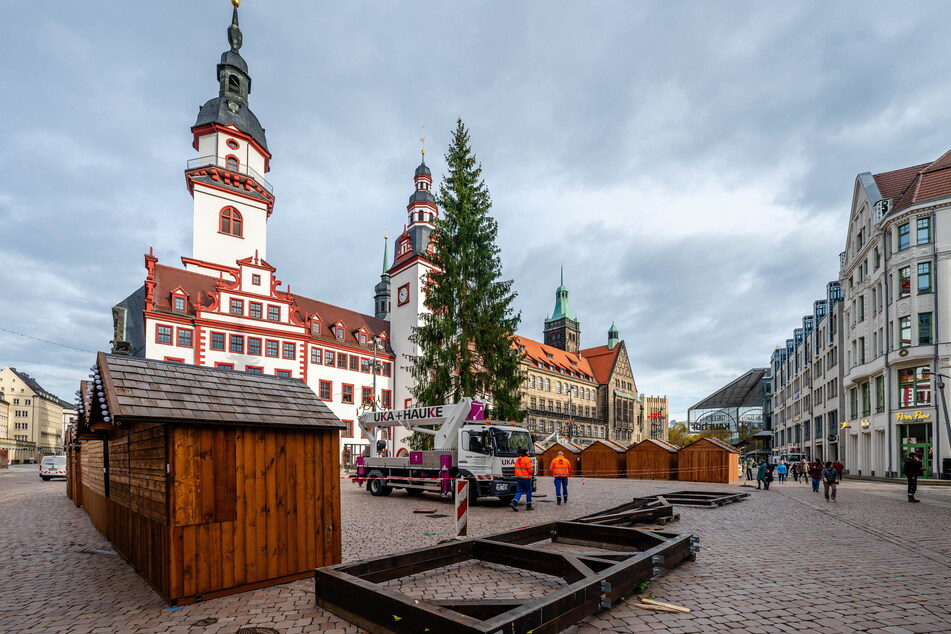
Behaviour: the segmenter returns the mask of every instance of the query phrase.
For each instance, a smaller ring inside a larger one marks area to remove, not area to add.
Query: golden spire
[[[231,0],[232,3],[235,8],[238,8],[240,5],[240,0]]]
[[[420,127],[422,131],[422,136],[420,139],[421,145],[422,143],[421,153],[424,159],[425,155],[425,143],[426,139],[425,134],[425,125],[424,125]]]

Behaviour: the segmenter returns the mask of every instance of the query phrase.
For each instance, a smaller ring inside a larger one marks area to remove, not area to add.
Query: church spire
[[[556,291],[556,297],[555,306],[551,317],[545,320],[544,329],[545,344],[570,352],[575,353],[580,349],[580,323],[577,317],[570,309],[568,298],[568,290],[564,284],[563,264],[560,276],[560,284]]]
[[[388,256],[388,237],[386,234],[384,237],[384,249],[383,253],[384,257],[382,274],[388,276],[389,267]]]
[[[375,285],[374,289],[375,293],[374,298],[374,315],[379,319],[388,319],[391,308],[391,283],[389,271],[388,252],[388,236],[384,236],[384,249],[383,270],[380,278],[380,282]]]
[[[618,345],[619,341],[619,333],[613,322],[608,332],[608,349],[612,350]]]

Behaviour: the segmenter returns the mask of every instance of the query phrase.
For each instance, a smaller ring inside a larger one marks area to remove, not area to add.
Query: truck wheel
[[[367,487],[372,496],[388,496],[392,491],[392,487],[386,486],[382,478],[376,477],[369,479]]]

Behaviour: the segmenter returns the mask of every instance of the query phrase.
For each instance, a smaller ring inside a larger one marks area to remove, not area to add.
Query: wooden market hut
[[[93,524],[159,593],[173,605],[312,576],[314,568],[341,562],[339,475],[339,431],[344,425],[303,381],[99,353],[92,390],[84,392],[79,424],[82,502]]]
[[[702,438],[678,450],[678,480],[685,481],[723,483],[734,483],[739,481],[738,471],[739,450],[720,440],[713,438]]]
[[[626,452],[627,457],[626,466],[627,477],[634,479],[645,479],[676,480],[678,464],[678,447],[668,442],[658,439],[645,439],[638,443],[631,445]]]
[[[626,456],[624,447],[609,440],[597,439],[582,449],[580,456],[580,474],[587,477],[602,477],[611,478],[624,477],[626,470]]]
[[[564,457],[570,461],[572,475],[580,475],[580,455],[582,447],[564,438],[559,438],[546,449],[542,452],[537,454],[537,459],[539,475],[546,476],[550,476],[549,467],[552,461],[557,455],[559,451],[563,451]]]

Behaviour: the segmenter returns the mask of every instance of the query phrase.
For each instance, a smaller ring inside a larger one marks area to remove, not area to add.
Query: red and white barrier
[[[463,478],[455,480],[456,537],[467,537],[467,521],[469,494],[469,484],[467,479]]]

